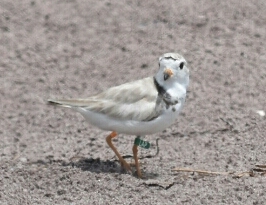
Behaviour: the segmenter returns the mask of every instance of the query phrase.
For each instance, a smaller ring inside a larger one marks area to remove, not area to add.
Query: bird
[[[147,135],[154,134],[162,131],[173,124],[176,120],[185,103],[187,88],[189,84],[189,71],[187,62],[183,56],[177,53],[166,53],[159,57],[159,69],[155,75],[131,82],[112,87],[95,95],[86,98],[70,99],[48,99],[49,104],[57,105],[73,109],[79,113],[91,124],[103,130],[112,132],[105,138],[108,145],[113,151],[119,160],[124,169],[132,173],[131,167],[117,150],[112,141],[118,134],[135,135],[138,139]],[[138,145],[134,144],[132,149],[136,172],[138,178],[143,178],[138,159]]]

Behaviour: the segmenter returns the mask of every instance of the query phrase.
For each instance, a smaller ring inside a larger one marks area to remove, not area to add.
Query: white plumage
[[[140,136],[141,135],[152,134],[163,130],[174,123],[185,102],[186,94],[186,90],[189,83],[189,72],[185,59],[180,55],[176,53],[167,53],[159,58],[159,70],[155,76],[146,78],[132,82],[127,83],[114,87],[108,89],[98,94],[85,99],[77,99],[57,100],[49,99],[48,102],[71,108],[82,114],[88,122],[100,128],[100,129],[112,131],[116,133],[121,133]],[[114,151],[126,169],[129,167],[123,159],[122,162],[120,156],[118,156],[117,151],[113,146],[110,140],[112,137],[108,136],[109,142],[107,141],[109,145]],[[137,169],[138,175],[140,178],[141,174],[138,166]]]

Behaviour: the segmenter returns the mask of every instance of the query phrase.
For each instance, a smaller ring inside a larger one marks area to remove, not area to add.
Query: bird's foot
[[[121,166],[127,171],[132,173],[132,170],[130,164],[129,164],[123,159],[124,160],[120,160]]]

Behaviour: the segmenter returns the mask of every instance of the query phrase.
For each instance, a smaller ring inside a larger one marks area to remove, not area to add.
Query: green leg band
[[[134,145],[136,145],[146,149],[149,149],[151,145],[148,141],[141,140],[138,136],[136,139],[135,137]]]

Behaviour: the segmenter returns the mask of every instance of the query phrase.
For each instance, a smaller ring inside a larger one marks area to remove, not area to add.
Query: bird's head
[[[166,53],[159,58],[159,70],[157,74],[156,73],[155,78],[160,85],[165,87],[166,90],[168,86],[172,86],[177,83],[182,85],[186,88],[188,86],[189,82],[189,70],[187,67],[187,63],[183,56],[180,55],[176,53]]]
[[[187,63],[183,56],[182,56],[177,53],[167,53],[162,55],[159,59],[159,70],[155,76],[156,77],[154,77],[159,87],[174,98],[177,98],[178,94],[178,89],[179,91],[181,86],[182,87],[186,90],[187,87],[189,83],[189,70],[187,67]]]

